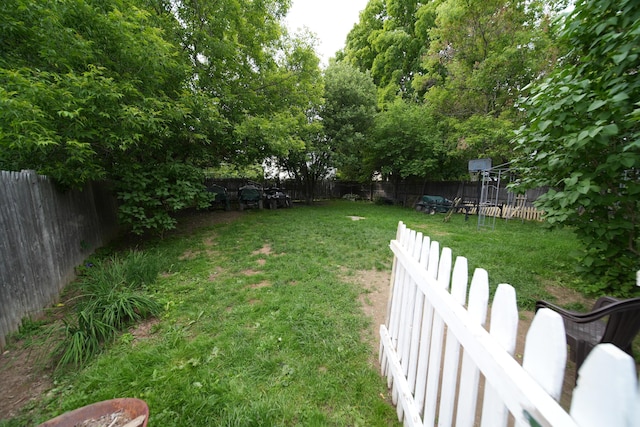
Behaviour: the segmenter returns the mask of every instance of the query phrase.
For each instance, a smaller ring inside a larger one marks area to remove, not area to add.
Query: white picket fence
[[[527,333],[522,365],[514,359],[518,322],[515,288],[506,284],[499,285],[492,303],[489,332],[484,328],[489,297],[488,273],[482,269],[476,269],[467,293],[468,270],[466,257],[457,257],[452,271],[452,251],[448,248],[440,249],[438,243],[408,228],[400,221],[396,239],[390,243],[394,258],[390,297],[386,324],[380,326],[380,359],[382,372],[386,377],[399,418],[406,426],[474,426],[497,427],[509,425],[524,426],[640,426],[640,394],[635,364],[632,358],[611,344],[603,344],[596,347],[582,366],[568,414],[558,403],[561,394],[567,355],[563,321],[558,314],[548,309],[538,311]],[[484,378],[484,388],[480,380],[481,374]]]

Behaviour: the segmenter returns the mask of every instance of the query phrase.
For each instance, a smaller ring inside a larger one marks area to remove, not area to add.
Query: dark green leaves
[[[584,246],[583,270],[600,283],[592,289],[626,295],[633,289],[635,271],[640,270],[640,219],[637,214],[640,208],[638,171],[640,167],[640,151],[637,142],[640,138],[640,127],[636,118],[636,100],[640,98],[640,82],[638,78],[640,43],[640,6],[636,1],[626,0],[617,3],[578,1],[562,33],[562,42],[571,48],[562,65],[543,82],[531,89],[531,95],[523,105],[531,122],[520,130],[516,148],[521,154],[518,163],[523,172],[523,184],[528,187],[551,185],[558,189],[539,200],[550,221],[573,225]]]

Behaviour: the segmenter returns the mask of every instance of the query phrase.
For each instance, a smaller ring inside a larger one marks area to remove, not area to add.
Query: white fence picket
[[[444,332],[444,321],[438,311],[434,311],[433,316],[433,321],[427,380],[424,413],[424,421],[425,425],[434,425],[436,416],[436,411],[438,399],[438,393],[442,355]],[[450,282],[452,251],[448,248],[443,248],[441,254],[438,270],[436,285],[443,290],[447,290]]]
[[[414,313],[412,341],[414,344],[412,347],[410,357],[408,379],[409,385],[412,392],[415,392],[418,367],[420,352],[420,338],[422,331],[422,327],[424,312],[425,295],[417,288],[415,303],[414,308]],[[430,249],[430,237],[423,237],[422,246],[419,257],[419,261],[422,266],[426,267],[428,264]]]
[[[567,358],[567,353],[564,323],[560,315],[552,310],[545,308],[538,311],[532,322],[527,334],[523,358],[523,369],[529,373],[555,400],[560,401]]]
[[[433,306],[430,300],[425,296],[423,311],[419,349],[420,357],[418,363],[415,395],[415,400],[419,405],[418,409],[420,414],[424,414],[424,401],[426,393],[426,384],[430,350],[433,320]],[[431,241],[426,271],[429,278],[435,279],[439,257],[439,243],[436,241]],[[420,264],[421,268],[424,265]]]
[[[570,411],[572,416],[580,426],[586,427],[607,426],[637,426],[639,422],[637,415],[638,387],[634,359],[611,344],[601,344],[592,350],[580,369],[577,385],[574,391]]]
[[[397,349],[403,369],[403,375],[406,379],[408,372],[408,360],[411,347],[412,324],[413,318],[413,311],[412,307],[415,300],[415,296],[417,289],[415,280],[411,275],[406,275],[404,279],[403,286],[400,320],[402,326],[398,331],[398,345]],[[407,244],[407,249],[413,259],[417,258],[421,252],[422,234],[411,230],[410,231]],[[397,405],[398,420],[402,420],[404,409],[402,405]],[[394,387],[393,394],[394,398],[397,394],[397,391]]]
[[[395,256],[387,323],[380,326],[382,371],[387,375],[394,402],[397,402],[399,419],[409,426],[434,425],[437,418],[439,426],[452,426],[455,411],[455,426],[465,427],[475,425],[480,371],[485,376],[485,393],[481,415],[482,425],[498,426],[505,425],[510,412],[518,426],[533,424],[545,426],[582,426],[607,425],[638,426],[640,399],[633,360],[616,347],[598,346],[586,360],[580,372],[570,416],[557,402],[560,393],[566,356],[566,346],[562,321],[557,314],[547,310],[539,310],[528,333],[522,367],[513,357],[517,332],[518,318],[514,288],[505,284],[499,286],[492,307],[490,334],[484,327],[488,298],[488,273],[482,269],[475,270],[470,286],[468,310],[464,308],[468,271],[466,259],[459,256],[451,278],[451,252],[447,247],[440,252],[438,243],[408,229],[400,222],[397,239],[389,244]],[[443,363],[441,362],[445,324],[447,332]],[[463,352],[461,368],[458,361],[461,348]],[[450,279],[453,283],[450,294],[447,289]]]
[[[497,289],[494,299],[491,314],[490,334],[496,341],[508,354],[512,356],[515,350],[517,335],[518,316],[516,298],[516,294],[513,287],[507,284],[500,284]],[[481,426],[492,427],[506,426],[508,418],[508,412],[496,389],[500,384],[492,382],[490,378],[487,378],[483,403],[482,418]]]
[[[396,289],[396,279],[399,274],[405,270],[398,268],[398,262],[396,257],[394,257],[393,261],[389,287],[389,295],[387,305],[386,319],[385,324],[387,328],[389,328],[392,309],[394,292]],[[381,367],[382,376],[387,376],[388,363],[387,362],[386,354],[383,350],[383,344],[381,340],[379,348],[379,360]],[[400,241],[403,232],[406,226],[402,221],[400,221],[397,228],[395,241]]]
[[[456,420],[456,426],[461,427],[470,427],[474,425],[477,401],[480,372],[477,366],[468,352],[464,349],[461,373],[461,379]],[[470,321],[475,323],[482,327],[484,326],[486,319],[489,296],[489,287],[488,274],[486,270],[479,268],[475,271],[470,285],[468,311],[470,317]]]
[[[451,331],[447,331],[446,340],[444,364],[442,379],[442,387],[440,395],[440,407],[438,413],[438,426],[451,426],[453,418],[460,349],[460,345],[455,336]],[[451,294],[456,302],[462,306],[465,304],[468,279],[468,266],[467,259],[463,257],[457,257],[454,267],[452,278]]]

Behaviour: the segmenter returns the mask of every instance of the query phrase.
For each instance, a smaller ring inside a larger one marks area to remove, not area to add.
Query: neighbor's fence
[[[544,212],[538,210],[532,206],[510,206],[506,205],[504,206],[482,206],[481,209],[483,214],[489,217],[495,217],[503,219],[514,219],[516,218],[531,221],[542,221]],[[475,215],[477,212],[477,207],[474,206],[468,209],[468,214]]]
[[[373,181],[365,183],[329,179],[318,181],[314,188],[314,196],[318,199],[342,198],[346,195],[355,195],[362,199],[368,200],[387,199],[407,207],[413,207],[418,199],[423,195],[439,195],[452,200],[459,198],[465,203],[471,204],[479,202],[480,196],[480,188],[478,182],[458,181],[437,181],[409,180],[396,182],[382,181]],[[533,206],[533,202],[541,195],[547,193],[547,188],[530,189],[526,191],[524,198],[518,197],[514,207],[509,204],[510,197],[506,187],[501,187],[498,191],[498,206],[487,208],[486,216],[498,216],[502,218],[518,218],[534,220],[540,220],[541,214]],[[222,179],[206,178],[206,184],[216,184],[227,188],[232,200],[236,200],[239,187],[246,184],[248,180],[240,179]],[[280,180],[277,185],[285,190],[293,200],[305,200],[304,190],[295,180]],[[276,183],[269,181],[260,183],[268,188]],[[468,213],[475,214],[476,210],[474,206]]]
[[[380,329],[381,340],[380,355],[382,371],[387,378],[399,419],[409,426],[470,426],[477,425],[497,427],[514,423],[518,426],[640,426],[640,396],[634,360],[611,344],[601,344],[594,349],[581,368],[577,386],[573,392],[570,414],[557,403],[561,393],[567,354],[563,322],[558,314],[548,309],[538,311],[528,331],[522,365],[513,358],[516,341],[518,318],[515,289],[507,284],[499,285],[492,303],[489,332],[484,328],[489,297],[488,274],[484,269],[475,269],[467,299],[468,266],[465,257],[458,257],[451,273],[452,255],[450,248],[439,249],[439,244],[399,223],[397,237],[389,244],[395,256],[387,321]],[[479,379],[484,375],[484,387]]]
[[[107,242],[117,229],[116,203],[106,185],[97,183],[87,184],[82,191],[59,191],[50,179],[30,171],[14,172],[0,171],[0,349],[4,347],[7,334],[16,331],[24,317],[40,313],[43,308],[57,300],[60,290],[74,278],[74,269],[96,248]]]

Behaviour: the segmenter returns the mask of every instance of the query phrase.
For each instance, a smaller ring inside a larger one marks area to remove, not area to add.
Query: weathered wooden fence
[[[34,171],[10,172],[0,171],[0,349],[4,347],[7,334],[17,330],[23,318],[40,313],[43,308],[57,300],[59,292],[74,276],[74,269],[96,248],[107,242],[117,230],[116,205],[113,197],[104,184],[89,184],[81,191],[60,192],[47,177],[37,175]]]
[[[327,179],[316,182],[314,189],[315,198],[320,199],[342,198],[346,195],[354,194],[365,200],[388,199],[407,207],[413,207],[418,199],[423,195],[439,195],[450,199],[461,198],[463,202],[470,203],[478,202],[480,198],[480,191],[478,183],[466,181],[437,181],[411,180],[397,182],[381,181],[372,181],[368,183]],[[536,211],[532,204],[538,197],[547,192],[546,188],[531,189],[526,191],[526,196],[513,206],[509,205],[509,195],[507,189],[503,187],[498,191],[498,199],[499,207],[490,207],[490,212],[484,213],[489,216],[499,216],[505,218],[518,218],[540,220],[540,212]],[[206,183],[220,185],[228,189],[232,201],[236,199],[238,188],[248,182],[243,179],[221,179],[207,178]],[[305,198],[304,190],[293,180],[281,180],[277,185],[284,189],[294,200],[301,200]],[[275,182],[261,182],[266,187],[275,185]],[[468,213],[476,214],[475,208]]]
[[[514,358],[518,320],[515,289],[507,284],[499,285],[492,303],[489,332],[484,328],[489,298],[488,273],[482,269],[475,269],[467,298],[468,269],[465,257],[457,257],[452,273],[452,254],[449,248],[440,249],[438,243],[406,227],[400,222],[396,239],[390,245],[395,256],[387,321],[380,329],[381,340],[380,353],[382,372],[387,378],[399,419],[409,426],[503,426],[513,423],[518,426],[640,426],[640,395],[635,364],[632,358],[611,344],[603,344],[596,347],[582,366],[568,413],[558,403],[562,388],[567,352],[563,322],[558,314],[548,309],[539,310],[528,330],[522,366]],[[484,387],[479,386],[481,374],[484,378]]]
[[[532,206],[520,206],[516,207],[510,206],[504,206],[500,207],[496,206],[483,206],[481,212],[490,217],[494,217],[506,219],[515,219],[515,218],[532,221],[542,221],[543,213]],[[473,207],[467,212],[472,215],[477,213],[477,208]]]

